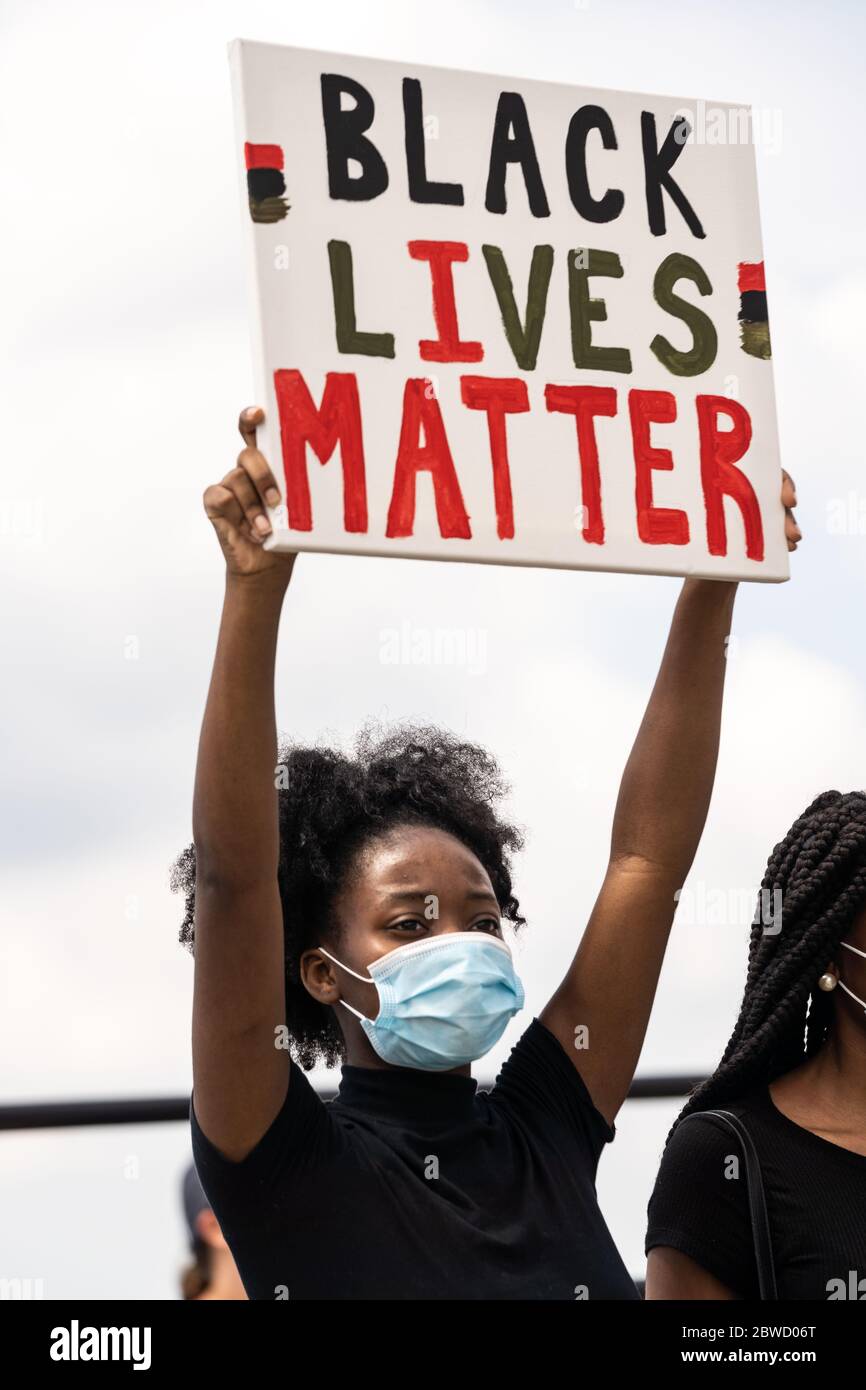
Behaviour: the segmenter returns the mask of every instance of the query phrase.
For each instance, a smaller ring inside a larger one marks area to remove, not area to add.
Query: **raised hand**
[[[294,552],[278,552],[264,549],[263,542],[273,532],[264,505],[278,506],[282,499],[275,477],[266,459],[257,447],[256,430],[265,418],[261,407],[253,406],[240,412],[238,427],[245,446],[238,456],[236,466],[219,483],[208,486],[203,495],[204,508],[216,531],[230,575],[247,575],[284,571],[288,579],[295,556]]]

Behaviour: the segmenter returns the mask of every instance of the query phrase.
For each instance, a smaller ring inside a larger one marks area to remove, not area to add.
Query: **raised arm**
[[[264,551],[261,542],[268,526],[261,499],[279,497],[274,477],[256,445],[255,427],[263,417],[259,409],[242,413],[239,425],[245,444],[236,468],[204,493],[205,509],[214,526],[226,560],[226,585],[221,623],[199,745],[193,805],[193,835],[196,859],[195,908],[195,970],[192,1037],[195,1116],[207,1137],[227,1158],[240,1161],[266,1131],[285,1099],[289,1076],[289,1054],[275,1045],[277,1028],[285,1022],[283,925],[277,881],[279,846],[275,770],[277,747],[274,701],[274,672],[279,619],[295,556]]]
[[[578,1068],[598,1109],[611,1123],[627,1094],[641,1050],[676,904],[675,895],[688,873],[702,832],[711,795],[718,750],[726,649],[737,585],[726,582],[686,580],[679,599],[656,683],[623,775],[615,812],[608,869],[589,922],[567,975],[539,1017],[553,1031]]]
[[[657,680],[623,775],[614,818],[608,869],[588,924],[567,975],[538,1017],[556,1036],[576,1065],[599,1111],[612,1123],[628,1092],[642,1048],[675,909],[677,893],[689,872],[705,823],[716,769],[726,660],[726,639],[730,630],[736,584],[692,579],[685,581],[676,608]],[[789,548],[794,549],[800,534],[790,510],[796,496],[786,474],[782,492]]]

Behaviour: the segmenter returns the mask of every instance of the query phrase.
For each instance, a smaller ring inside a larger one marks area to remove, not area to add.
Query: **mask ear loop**
[[[840,978],[838,981],[839,986],[856,1002],[861,1005],[866,1013],[866,1003],[849,988]],[[865,958],[866,958],[866,952],[845,942],[839,944],[846,948]]]
[[[325,948],[319,946],[317,949],[348,973],[352,975],[363,982],[375,985],[375,981],[361,975],[347,967],[330,954]],[[358,1018],[362,1021],[368,1017],[343,1000],[341,997],[338,1001]]]

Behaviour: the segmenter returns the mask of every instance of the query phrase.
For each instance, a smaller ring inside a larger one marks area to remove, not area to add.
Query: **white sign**
[[[229,46],[255,312],[256,390],[268,416],[259,443],[284,487],[284,505],[270,513],[279,548],[764,580],[788,578],[754,155],[748,108],[576,87],[238,41]]]

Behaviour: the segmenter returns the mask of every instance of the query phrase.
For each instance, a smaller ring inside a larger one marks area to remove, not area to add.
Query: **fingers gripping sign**
[[[785,533],[789,552],[797,549],[798,542],[802,539],[802,533],[792,510],[797,503],[796,488],[789,474],[783,468],[782,473],[783,480],[781,498],[785,511]]]
[[[203,494],[204,509],[217,534],[230,573],[246,575],[271,571],[290,571],[295,553],[267,551],[263,544],[274,532],[266,510],[280,506],[281,496],[276,479],[266,459],[257,446],[256,431],[265,419],[262,407],[254,406],[242,410],[237,424],[245,446],[237,457],[236,466],[217,483],[208,487]]]

